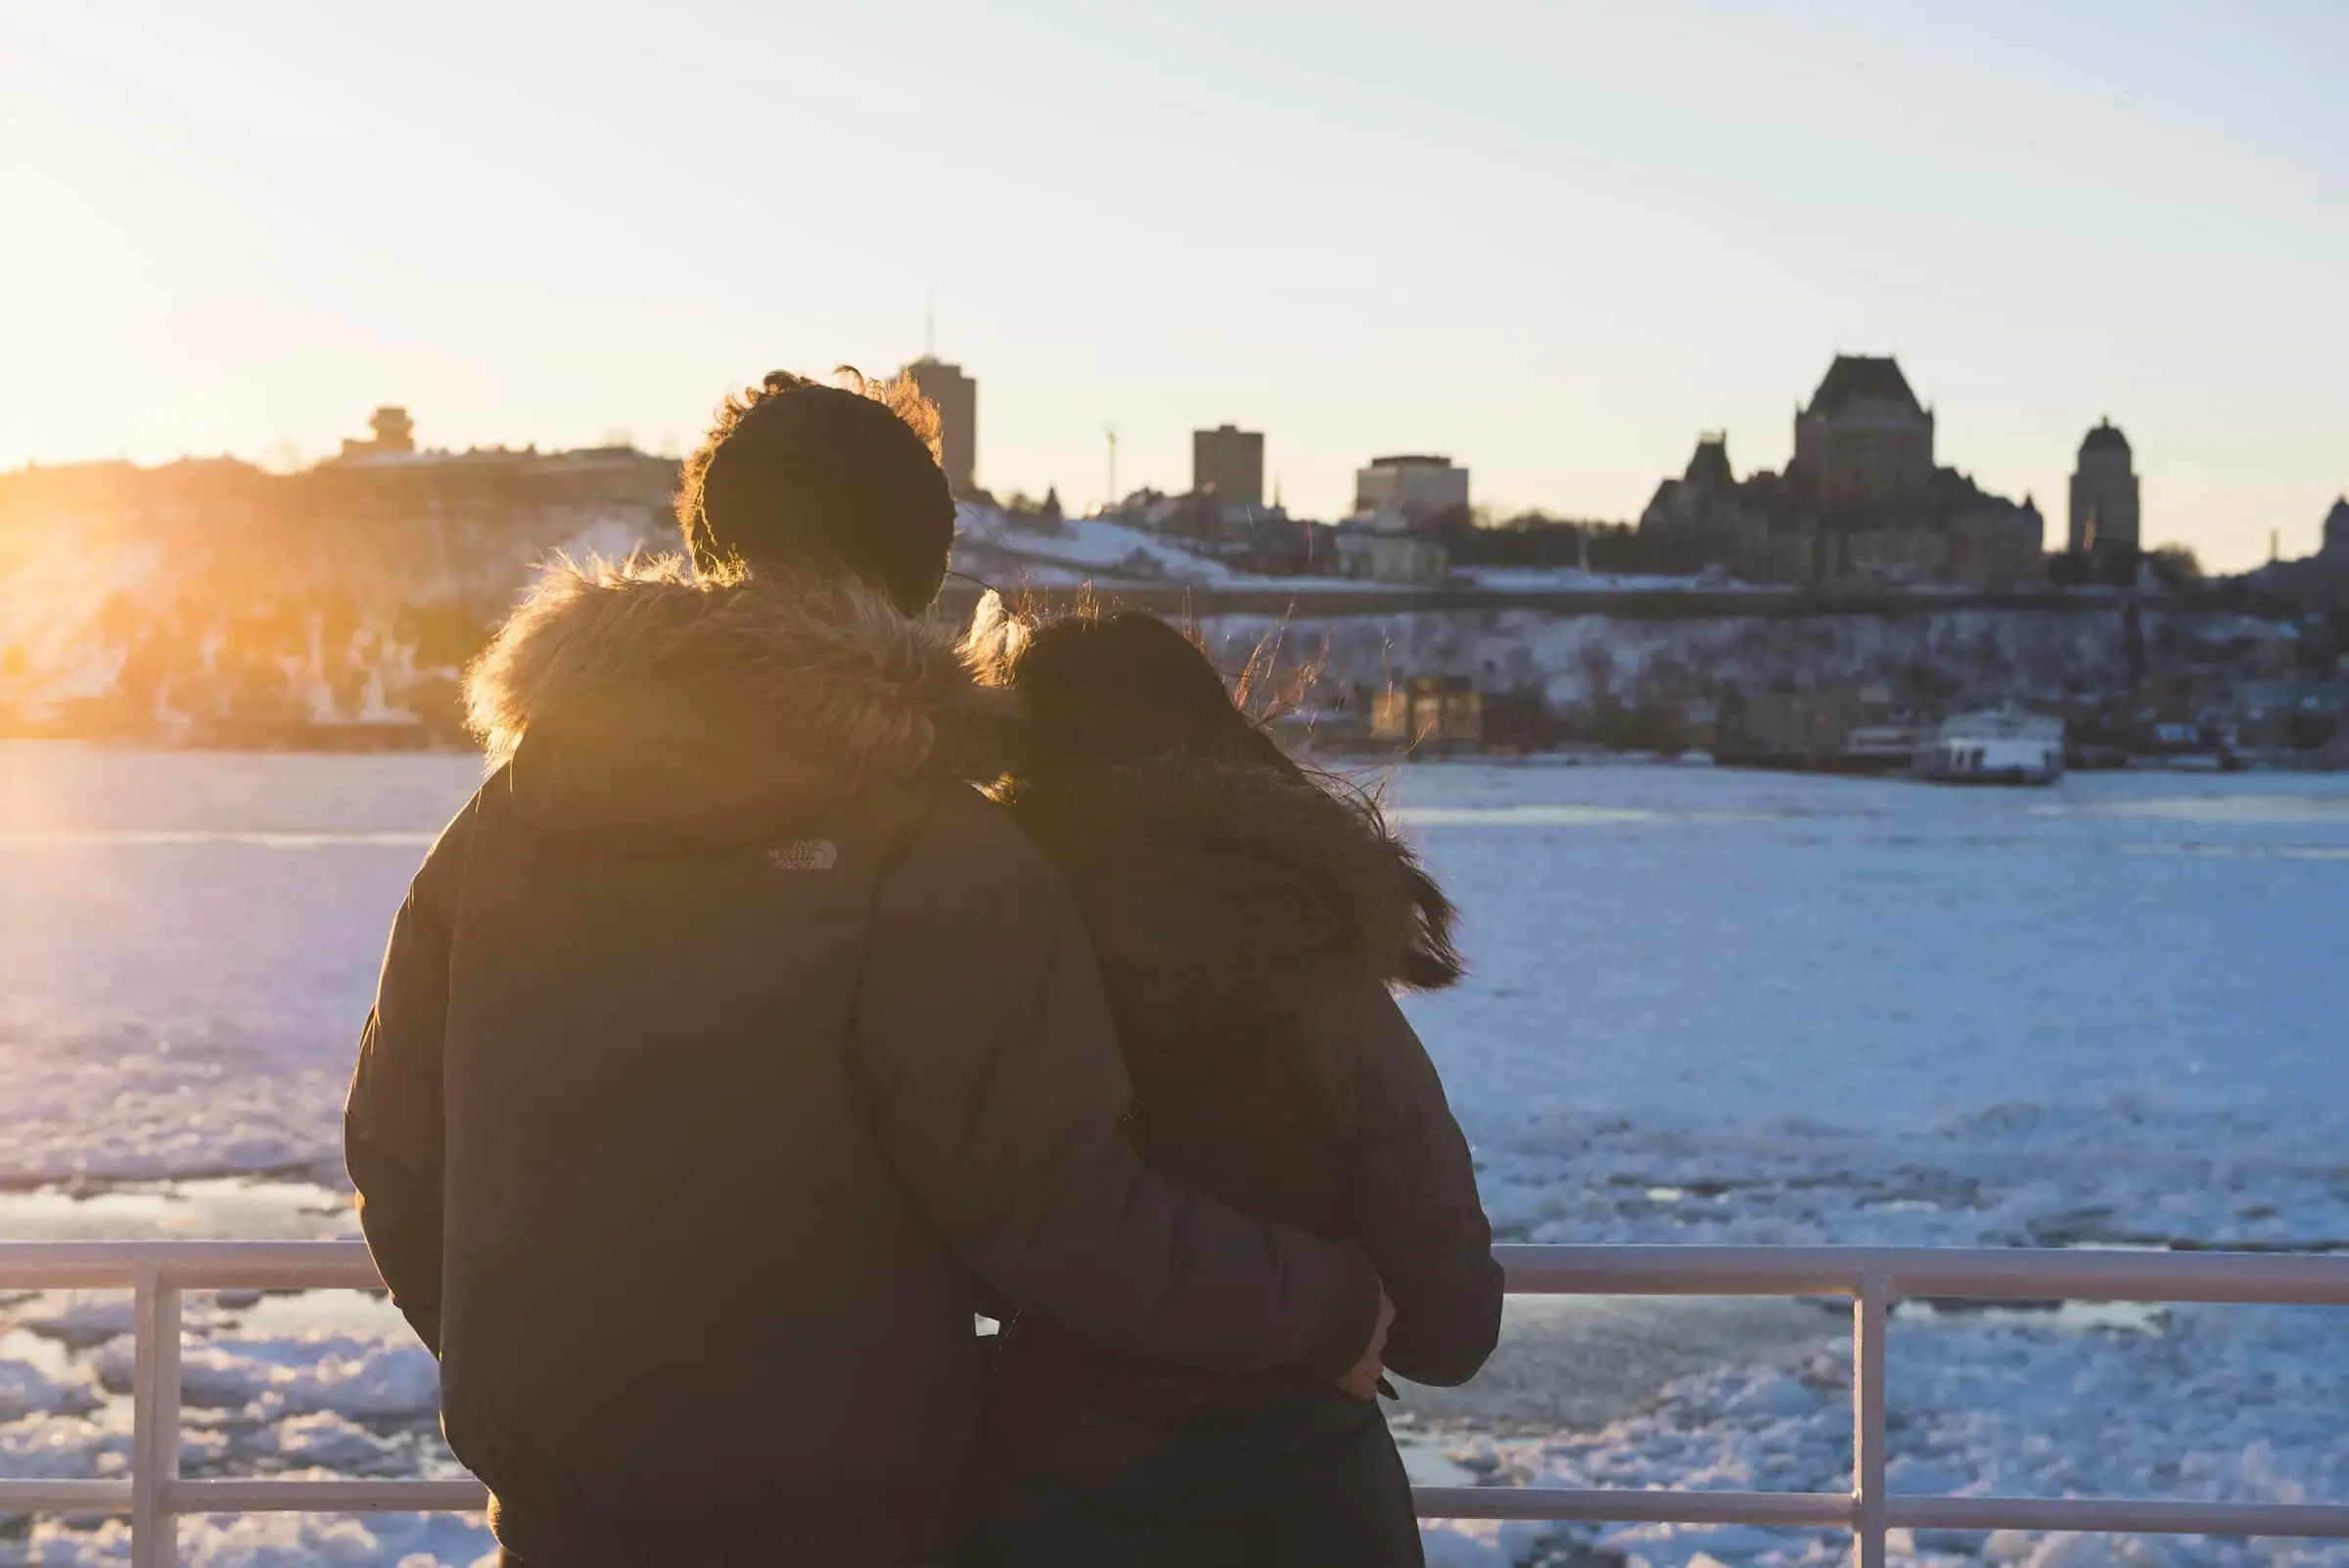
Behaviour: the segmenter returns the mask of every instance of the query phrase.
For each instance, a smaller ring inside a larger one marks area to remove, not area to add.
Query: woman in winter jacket
[[[1396,1306],[1386,1363],[1410,1381],[1454,1385],[1476,1373],[1497,1340],[1502,1285],[1466,1145],[1428,1057],[1390,991],[1448,987],[1460,976],[1451,906],[1364,797],[1302,769],[1234,705],[1210,661],[1177,631],[1149,616],[1072,617],[1034,626],[984,618],[973,644],[1024,703],[1036,732],[1033,759],[1000,792],[1020,824],[1067,878],[1107,989],[1135,1095],[1128,1125],[1143,1160],[1174,1179],[1254,1216],[1364,1246]],[[1020,1312],[1003,1328],[971,1513],[973,1560],[1006,1565],[1418,1564],[1422,1559],[1406,1480],[1379,1407],[1292,1372],[1207,1373],[1116,1353],[1043,1314]]]

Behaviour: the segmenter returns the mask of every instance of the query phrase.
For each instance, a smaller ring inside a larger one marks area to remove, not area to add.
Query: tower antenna
[[[925,327],[925,357],[936,360],[937,354],[935,299],[931,299],[926,304]]]
[[[1107,495],[1103,509],[1105,513],[1115,509],[1119,499],[1117,491],[1117,448],[1118,435],[1114,424],[1104,424],[1107,448]]]

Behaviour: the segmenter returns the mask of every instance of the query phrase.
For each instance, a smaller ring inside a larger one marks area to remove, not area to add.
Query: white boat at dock
[[[2036,785],[2051,784],[2062,776],[2065,764],[2065,730],[2061,719],[2008,709],[1956,715],[1944,722],[1913,755],[1912,775],[1927,782]]]

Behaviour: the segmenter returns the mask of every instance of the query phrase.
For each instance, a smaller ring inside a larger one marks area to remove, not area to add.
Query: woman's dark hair
[[[1410,852],[1392,838],[1376,800],[1341,778],[1299,764],[1234,699],[1217,668],[1197,642],[1156,616],[1131,612],[1101,614],[1085,610],[1051,618],[1016,620],[984,608],[965,653],[1019,695],[1032,726],[1032,772],[1123,765],[1167,756],[1240,761],[1269,769],[1359,816],[1367,830],[1392,845],[1412,926],[1393,979],[1417,990],[1450,986],[1465,971],[1453,940],[1454,908]]]
[[[1302,770],[1231,698],[1218,669],[1200,647],[1170,623],[1148,614],[1127,612],[1102,615],[1080,613],[1045,620],[1029,627],[1008,666],[1009,683],[1020,695],[1033,726],[1036,761],[1046,767],[1116,765],[1165,754],[1245,760],[1302,778]]]

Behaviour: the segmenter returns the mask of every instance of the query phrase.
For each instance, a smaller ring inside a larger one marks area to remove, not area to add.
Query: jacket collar
[[[661,715],[654,728],[667,740],[683,735],[772,758],[846,785],[927,777],[991,780],[1013,761],[1019,728],[1008,693],[980,686],[943,624],[909,618],[879,594],[848,581],[810,581],[740,571],[702,576],[678,556],[615,562],[557,560],[546,570],[466,674],[467,715],[493,769],[510,761],[531,726],[559,716],[570,727],[610,729]]]

